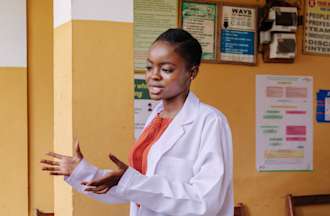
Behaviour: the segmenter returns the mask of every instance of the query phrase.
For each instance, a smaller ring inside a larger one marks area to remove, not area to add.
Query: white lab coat
[[[141,174],[133,168],[129,167],[117,185],[105,194],[99,195],[83,191],[84,187],[79,183],[82,181],[96,179],[102,176],[109,171],[98,169],[83,159],[70,176],[65,180],[76,190],[91,197],[111,204],[118,203],[131,202],[130,216],[164,216],[168,215],[179,216],[233,216],[232,164],[232,136],[226,118],[216,109],[200,102],[196,96],[190,92],[182,108],[156,143],[151,147],[148,156],[146,176]],[[163,109],[161,101],[155,108],[148,119],[146,125]],[[140,203],[140,209],[136,204]]]

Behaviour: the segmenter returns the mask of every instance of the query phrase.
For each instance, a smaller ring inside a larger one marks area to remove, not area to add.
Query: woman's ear
[[[192,67],[191,70],[191,80],[195,79],[195,78],[197,75],[199,70],[199,66],[197,65],[196,65]]]

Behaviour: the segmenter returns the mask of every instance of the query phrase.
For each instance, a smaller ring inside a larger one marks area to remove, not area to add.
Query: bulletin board
[[[219,8],[217,3],[215,2],[196,0],[198,1],[180,1],[179,16],[179,26],[191,33],[201,44],[203,51],[202,58],[204,62],[216,63],[217,59],[217,52],[219,45],[217,38],[218,38],[218,28],[217,30],[218,22],[218,14]]]
[[[233,4],[223,4],[221,8],[220,22],[220,50],[219,61],[223,63],[232,63],[247,64],[256,65],[257,29],[257,8],[253,6],[245,6]]]
[[[189,32],[200,41],[203,51],[202,61],[208,63],[220,63],[241,64],[256,65],[257,45],[257,6],[251,6],[228,3],[223,3],[215,1],[189,0],[180,0],[179,7],[179,26]]]

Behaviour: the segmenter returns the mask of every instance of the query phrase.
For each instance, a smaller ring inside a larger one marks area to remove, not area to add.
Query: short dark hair
[[[164,41],[176,46],[175,50],[185,61],[187,68],[190,68],[194,66],[199,66],[201,62],[202,52],[202,48],[200,44],[197,39],[193,37],[190,33],[180,28],[171,28],[159,35],[153,43],[153,44],[160,41]]]

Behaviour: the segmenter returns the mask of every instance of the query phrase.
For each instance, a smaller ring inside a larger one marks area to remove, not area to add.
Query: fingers
[[[45,171],[60,171],[60,168],[58,167],[42,167],[42,170]]]
[[[39,162],[44,165],[46,165],[41,168],[42,171],[46,171],[47,172],[51,175],[56,176],[69,176],[70,174],[66,168],[67,162],[67,160],[71,158],[72,157],[70,157],[52,152],[48,152],[47,155],[52,157],[55,159],[59,159],[59,161],[56,161],[44,159],[43,159]]]
[[[67,176],[71,175],[66,171],[63,171],[60,166],[54,165],[56,166],[48,166],[42,167],[42,170],[45,171],[49,172],[50,175],[57,176]],[[48,161],[46,162],[51,162],[51,164],[55,164],[58,162]],[[49,163],[46,164],[49,165]]]
[[[82,182],[81,184],[87,186],[91,186],[95,187],[103,185],[108,183],[110,180],[109,178],[102,178],[102,179],[91,181],[87,182],[89,181]]]
[[[93,193],[100,194],[104,194],[108,192],[111,188],[108,187],[106,188],[103,190],[101,190]]]
[[[69,176],[70,174],[69,172],[65,171],[63,171],[60,167],[56,166],[52,167],[54,166],[44,166],[46,167],[42,167],[43,172],[44,171],[48,171],[50,175],[57,176]]]
[[[120,161],[117,157],[110,153],[109,156],[110,160],[114,162],[117,166],[118,168],[122,169],[126,169],[128,167],[124,162]]]
[[[53,157],[53,158],[62,159],[66,157],[67,156],[63,155],[53,152],[49,152],[48,154],[47,152],[47,155]]]
[[[60,165],[60,163],[56,161],[46,160],[44,159],[39,162],[47,165],[58,166]]]
[[[67,176],[71,175],[67,172],[63,171],[53,171],[49,173],[50,175],[57,176]]]
[[[103,185],[112,185],[116,184],[116,183],[120,177],[120,176],[119,172],[115,171],[117,172],[112,172],[110,173],[106,176],[102,178],[96,180],[88,181],[84,181],[80,184],[87,186],[91,186],[96,187]]]
[[[81,159],[83,158],[83,155],[81,151],[78,138],[75,138],[74,140],[75,152],[75,156],[76,156]]]
[[[86,191],[91,192],[98,194],[103,194],[107,192],[111,189],[111,186],[105,185],[100,185],[102,186],[94,187],[88,187],[84,190]]]

